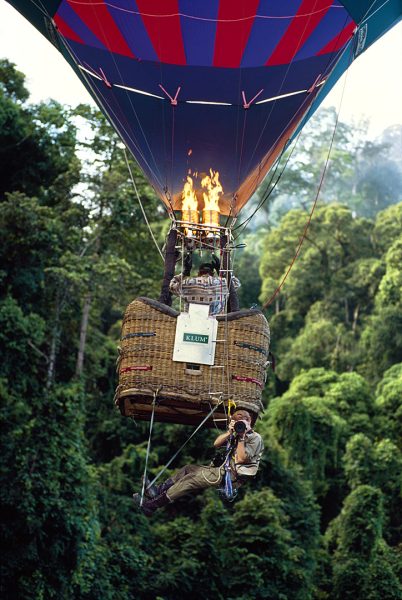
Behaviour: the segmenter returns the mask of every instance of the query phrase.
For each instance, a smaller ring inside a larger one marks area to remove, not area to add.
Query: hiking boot
[[[148,477],[145,477],[145,495],[147,499],[152,499],[160,495],[165,492],[173,485],[174,481],[170,478],[166,480],[166,481],[159,485],[154,485],[156,484],[151,485],[151,483]]]
[[[146,498],[148,499],[152,499],[159,495],[158,490],[159,486],[154,485],[156,484],[151,485],[151,482],[147,476],[145,476],[145,486],[144,493]]]
[[[170,478],[158,486],[152,486],[154,491],[155,495],[154,497],[162,494],[168,490],[174,483],[173,479]]]
[[[165,492],[152,499],[146,499],[141,506],[140,502],[141,502],[141,494],[133,494],[133,499],[137,506],[140,508],[144,515],[148,517],[152,516],[157,509],[162,507],[172,502],[167,496],[166,492]]]

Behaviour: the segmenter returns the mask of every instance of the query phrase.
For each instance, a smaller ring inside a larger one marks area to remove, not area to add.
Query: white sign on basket
[[[213,365],[214,363],[218,323],[215,317],[209,315],[209,305],[189,303],[189,313],[182,313],[178,316],[177,321],[173,355],[173,361],[180,362],[185,362],[198,364]]]

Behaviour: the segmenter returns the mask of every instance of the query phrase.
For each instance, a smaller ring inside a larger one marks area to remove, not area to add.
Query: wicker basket
[[[238,408],[244,408],[250,411],[254,420],[262,410],[261,396],[265,381],[270,339],[268,323],[262,313],[256,310],[244,310],[217,317],[218,329],[214,366],[198,365],[173,361],[172,358],[178,312],[154,300],[139,297],[127,307],[123,323],[120,351],[118,362],[119,384],[116,391],[116,401],[123,415],[149,421],[154,397],[156,402],[155,421],[190,424],[197,425],[209,413],[212,407],[218,405],[212,417],[207,421],[206,426],[226,427],[226,414],[229,400],[233,400]]]

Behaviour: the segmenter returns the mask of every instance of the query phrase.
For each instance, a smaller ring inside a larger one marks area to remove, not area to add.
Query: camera
[[[245,433],[247,428],[247,424],[245,421],[241,420],[237,421],[236,421],[234,425],[234,430],[237,434],[241,434]]]

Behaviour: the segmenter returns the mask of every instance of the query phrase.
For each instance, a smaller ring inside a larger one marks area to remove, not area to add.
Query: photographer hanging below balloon
[[[255,477],[264,448],[263,441],[260,435],[251,428],[251,415],[245,410],[237,410],[233,415],[226,432],[219,435],[214,442],[214,447],[218,449],[225,448],[224,452],[219,451],[209,466],[186,465],[173,476],[158,486],[147,484],[145,491],[145,501],[141,503],[141,495],[137,493],[133,495],[133,500],[146,516],[151,516],[159,508],[167,505],[187,494],[211,487],[218,488],[222,484],[221,492],[225,493],[227,486],[227,477],[230,481],[231,497],[226,494],[227,499],[233,499],[236,491],[241,485]]]
[[[215,448],[220,448],[225,445],[225,450],[217,453],[213,461],[216,465],[222,464],[221,460],[224,459],[223,466],[224,470],[224,474],[220,490],[222,498],[229,501],[233,501],[237,495],[237,491],[242,484],[248,481],[256,475],[259,467],[259,463],[264,449],[263,441],[260,435],[251,428],[251,417],[247,410],[237,410],[229,424],[227,432],[218,436],[214,443]]]
[[[197,276],[191,276],[192,263],[191,254],[188,254],[184,259],[184,264],[183,273],[174,276],[170,282],[170,292],[175,295],[182,298],[184,302],[184,311],[187,312],[189,303],[202,304],[209,304],[210,308],[209,315],[216,315],[224,313],[226,309],[227,300],[229,295],[229,289],[227,278],[220,274],[220,261],[216,256],[212,256],[212,263],[204,263],[200,265]],[[240,282],[235,276],[231,276],[230,284],[234,292],[241,286]]]

